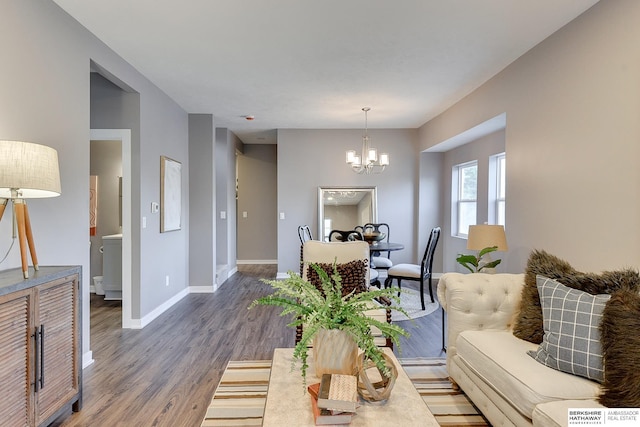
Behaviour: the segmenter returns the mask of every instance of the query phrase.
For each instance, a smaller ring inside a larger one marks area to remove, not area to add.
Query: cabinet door
[[[36,425],[40,424],[68,402],[79,391],[79,362],[78,293],[78,276],[74,275],[47,283],[36,288],[36,326],[42,330],[40,352],[42,363],[38,363],[41,371],[36,373],[36,380],[40,383],[36,395]]]
[[[0,297],[0,362],[0,416],[3,425],[12,426],[20,426],[33,425],[33,395],[31,385],[33,381],[33,372],[30,368],[33,348],[32,326],[33,292],[29,289]]]

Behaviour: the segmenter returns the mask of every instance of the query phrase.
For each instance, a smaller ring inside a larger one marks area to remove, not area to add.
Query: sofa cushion
[[[460,360],[523,415],[530,419],[536,405],[550,401],[566,399],[595,399],[601,391],[598,384],[585,378],[569,374],[549,368],[537,362],[526,353],[538,347],[531,343],[517,338],[509,331],[480,330],[482,331],[464,331],[456,338],[457,354]]]
[[[630,290],[623,290],[613,294],[604,311],[601,327],[605,372],[605,378],[603,384],[603,392],[598,401],[608,407],[622,407],[635,408],[640,407],[640,372],[638,368],[640,364],[640,334],[640,293]]]
[[[537,281],[543,313],[544,332],[543,341],[535,352],[529,353],[535,360],[552,368],[602,382],[604,374],[599,329],[606,302],[610,299],[611,295],[592,295],[585,292],[569,288],[559,282],[539,275]]]
[[[519,312],[514,324],[513,334],[519,338],[538,344],[542,342],[543,332],[543,322],[541,305],[537,289],[536,278],[538,274],[558,281],[571,288],[581,290],[594,295],[599,294],[610,294],[617,290],[627,288],[640,290],[640,273],[631,269],[624,269],[617,271],[608,271],[600,274],[588,273],[583,273],[576,270],[567,262],[542,250],[536,250],[531,253],[527,263],[525,274],[525,285],[522,290]]]

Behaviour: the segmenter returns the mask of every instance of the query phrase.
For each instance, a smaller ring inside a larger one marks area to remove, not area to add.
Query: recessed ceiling
[[[341,129],[363,127],[362,107],[370,106],[369,128],[417,128],[464,97],[541,41],[595,4],[598,0],[404,0],[400,1],[370,0],[214,0],[53,0],[172,98],[188,113],[213,113],[216,126],[228,128],[246,143],[275,143],[277,128]]]

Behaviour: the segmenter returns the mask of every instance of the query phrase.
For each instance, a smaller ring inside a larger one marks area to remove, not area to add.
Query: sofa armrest
[[[518,312],[524,280],[524,274],[492,274],[476,273],[472,274],[446,273],[439,280],[437,290],[438,299],[446,312],[447,364],[456,353],[456,340],[459,334],[466,330],[481,330],[485,329],[500,330],[511,330],[515,314]]]

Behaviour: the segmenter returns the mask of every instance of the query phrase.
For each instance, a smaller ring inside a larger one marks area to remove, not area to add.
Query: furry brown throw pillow
[[[355,260],[345,263],[337,263],[336,268],[341,277],[342,293],[343,297],[355,290],[355,293],[364,292],[368,290],[368,284],[366,281],[366,270],[369,260]],[[309,267],[307,271],[307,280],[318,288],[322,292],[321,282],[317,273],[313,268]],[[316,264],[330,276],[333,274],[333,264],[325,263]]]
[[[601,346],[603,350],[603,355],[605,374],[602,386],[603,392],[599,398],[601,404],[608,407],[617,407],[636,408],[640,407],[640,334],[640,294],[635,290],[629,290],[625,289],[614,293],[605,308],[601,325]]]
[[[610,294],[623,288],[640,290],[640,273],[631,269],[625,269],[617,271],[603,272],[602,274],[584,273],[577,271],[567,262],[542,250],[534,250],[529,257],[525,273],[525,285],[522,291],[522,296],[519,313],[514,324],[513,334],[517,337],[536,344],[541,343],[544,332],[542,311],[536,283],[536,275],[541,275],[558,281],[566,286],[592,294]]]

